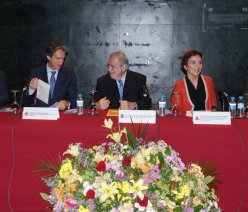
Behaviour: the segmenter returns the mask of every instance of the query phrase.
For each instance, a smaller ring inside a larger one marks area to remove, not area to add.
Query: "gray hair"
[[[121,51],[114,51],[116,52],[112,52],[109,57],[109,58],[116,57],[118,58],[120,65],[122,65],[126,64],[128,69],[129,63],[128,59],[125,53]]]

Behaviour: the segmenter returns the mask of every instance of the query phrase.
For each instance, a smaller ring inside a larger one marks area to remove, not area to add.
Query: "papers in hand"
[[[49,97],[50,85],[43,81],[39,79],[39,81],[37,89],[37,94],[36,98],[37,98],[44,102],[44,103],[48,104]]]

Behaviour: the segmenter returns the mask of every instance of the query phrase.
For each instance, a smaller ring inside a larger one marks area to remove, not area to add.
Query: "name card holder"
[[[193,124],[200,124],[217,125],[231,125],[231,119],[230,112],[220,112],[202,111],[194,111],[193,114]]]
[[[56,120],[60,117],[58,108],[40,107],[24,107],[23,112],[22,119],[42,120]]]
[[[119,123],[142,123],[155,124],[156,122],[156,111],[150,110],[119,110]]]

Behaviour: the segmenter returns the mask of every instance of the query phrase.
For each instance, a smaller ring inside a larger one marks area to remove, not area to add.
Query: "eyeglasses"
[[[110,66],[112,69],[115,68],[114,66],[108,63],[107,62],[106,67],[108,70]]]

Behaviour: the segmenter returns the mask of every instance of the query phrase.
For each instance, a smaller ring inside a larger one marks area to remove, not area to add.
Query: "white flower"
[[[102,126],[109,129],[112,129],[113,123],[113,122],[109,117],[108,121],[106,118],[104,121],[104,125],[100,125]]]
[[[79,147],[80,143],[75,143],[77,144],[71,144],[70,143],[69,148],[65,153],[64,151],[63,155],[68,154],[69,154],[76,157],[79,155]]]

